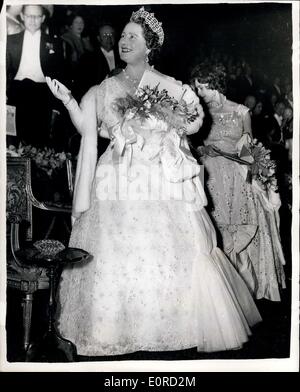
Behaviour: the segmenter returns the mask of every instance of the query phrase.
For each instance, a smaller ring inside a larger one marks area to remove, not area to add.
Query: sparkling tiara
[[[135,22],[136,19],[141,18],[145,20],[145,22],[153,32],[157,34],[159,39],[159,43],[160,47],[163,44],[164,40],[164,32],[162,28],[162,23],[157,20],[154,16],[154,13],[150,13],[146,11],[145,11],[144,7],[142,7],[137,11],[132,13],[130,20],[131,22]]]

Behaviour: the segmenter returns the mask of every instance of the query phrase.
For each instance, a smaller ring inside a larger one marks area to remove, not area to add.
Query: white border
[[[294,102],[294,132],[293,155],[293,209],[292,238],[293,242],[292,249],[292,308],[291,331],[291,349],[290,358],[284,359],[211,360],[153,361],[130,361],[63,363],[10,363],[6,361],[6,336],[5,323],[6,301],[6,267],[5,240],[6,236],[5,229],[5,180],[6,176],[5,159],[0,159],[0,185],[2,189],[0,199],[0,222],[4,222],[0,227],[0,258],[1,262],[0,293],[0,370],[6,372],[116,372],[161,372],[165,371],[172,372],[262,372],[299,372],[299,366],[299,105],[300,101],[299,96],[299,6],[299,1],[279,1],[265,0],[264,3],[292,3],[293,29],[293,80]],[[235,0],[219,1],[213,0],[209,1],[149,0],[136,1],[132,0],[122,1],[62,0],[58,1],[40,0],[23,1],[17,0],[4,0],[0,20],[0,116],[1,120],[0,141],[0,156],[5,158],[5,94],[5,71],[6,26],[5,11],[6,5],[27,3],[34,4],[112,5],[155,4],[185,4],[261,3],[261,1],[245,1]]]

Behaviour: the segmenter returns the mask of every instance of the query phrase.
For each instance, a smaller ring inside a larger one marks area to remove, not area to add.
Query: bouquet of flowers
[[[248,173],[252,179],[256,180],[260,187],[265,191],[271,190],[276,191],[278,190],[277,181],[275,174],[276,169],[276,165],[275,161],[270,159],[270,150],[266,149],[261,142],[258,142],[255,138],[250,144],[249,148],[251,154],[253,158],[253,163],[250,164]]]
[[[7,156],[18,157],[27,157],[34,161],[37,167],[46,173],[50,177],[52,176],[53,172],[63,167],[66,159],[71,159],[72,157],[70,153],[60,152],[56,152],[54,149],[46,147],[42,148],[37,148],[33,146],[29,145],[23,145],[21,142],[18,147],[13,146],[15,145],[10,145],[7,150]]]
[[[153,116],[160,120],[164,120],[172,127],[179,131],[184,131],[185,124],[193,122],[199,115],[197,108],[192,102],[188,104],[182,99],[179,101],[169,95],[167,89],[159,89],[157,84],[153,89],[148,85],[138,88],[134,96],[128,94],[124,97],[115,99],[114,108],[122,117],[133,118],[137,118],[143,121]]]
[[[197,153],[201,156],[205,155],[220,156],[236,162],[242,165],[246,165],[248,169],[246,181],[251,183],[254,179],[264,192],[269,190],[278,191],[277,180],[275,175],[276,169],[276,162],[270,158],[270,150],[266,149],[261,142],[259,142],[255,139],[250,141],[243,145],[239,154],[228,153],[221,150],[214,146],[202,146],[197,148]],[[209,152],[212,148],[214,155]]]

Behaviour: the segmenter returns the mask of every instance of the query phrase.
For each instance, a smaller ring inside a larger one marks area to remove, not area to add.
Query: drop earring
[[[149,63],[149,60],[148,53],[146,53],[145,60],[146,63]]]

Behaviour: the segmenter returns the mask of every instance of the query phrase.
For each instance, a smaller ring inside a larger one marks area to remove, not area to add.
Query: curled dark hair
[[[191,82],[193,85],[194,80],[198,78],[199,83],[204,84],[208,84],[208,88],[211,89],[216,90],[223,94],[226,92],[226,73],[224,65],[213,65],[204,63],[198,65],[192,70],[191,75]]]
[[[156,56],[159,52],[161,46],[159,43],[159,36],[153,31],[151,29],[147,24],[143,18],[137,18],[133,20],[130,22],[138,24],[142,27],[143,33],[146,43],[147,48],[151,50],[148,57],[149,57],[149,61],[153,62],[152,61]]]
[[[78,17],[82,19],[85,24],[85,22],[84,18],[81,14],[77,13],[72,13],[68,15],[67,14],[66,22],[67,26],[69,26],[70,27],[75,19]]]

